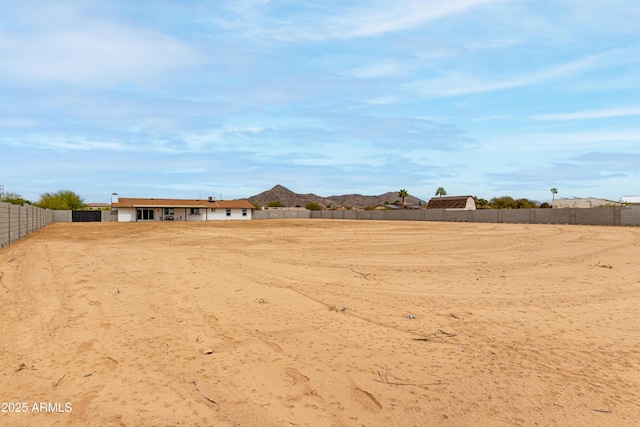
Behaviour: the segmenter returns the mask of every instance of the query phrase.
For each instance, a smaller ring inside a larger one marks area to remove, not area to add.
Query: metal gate
[[[83,211],[74,210],[72,213],[72,222],[101,222],[101,217],[102,215],[100,210],[93,210]]]

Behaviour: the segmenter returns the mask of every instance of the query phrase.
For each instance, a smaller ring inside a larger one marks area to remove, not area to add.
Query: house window
[[[174,215],[174,208],[164,208],[164,214],[167,215]]]
[[[242,209],[242,216],[247,216],[247,209]]]
[[[226,216],[229,217],[231,216],[231,209],[226,209]]]
[[[193,215],[199,215],[200,211],[199,213],[199,208],[190,208],[190,214]]]

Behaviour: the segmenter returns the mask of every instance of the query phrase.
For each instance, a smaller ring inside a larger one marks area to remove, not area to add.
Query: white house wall
[[[227,216],[225,208],[200,208],[200,214],[189,214],[190,209],[180,208],[174,208],[173,221],[201,221],[224,220],[250,220],[252,217],[252,209],[246,209],[246,216],[243,216],[243,209],[231,209],[231,215]],[[118,208],[118,222],[136,222],[136,208]],[[154,208],[154,221],[162,221],[164,216],[164,208]]]
[[[209,208],[206,214],[207,217],[206,220],[250,220],[252,211],[250,208],[246,210],[247,215],[245,216],[242,215],[242,209],[231,209],[231,216],[226,216],[226,208]]]
[[[118,222],[130,222],[135,221],[135,209],[133,208],[119,208],[118,211]]]

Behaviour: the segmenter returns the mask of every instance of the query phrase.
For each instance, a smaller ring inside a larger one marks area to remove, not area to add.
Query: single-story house
[[[435,197],[430,199],[427,206],[427,209],[435,209],[458,210],[475,210],[477,209],[475,198],[472,196],[446,196],[444,197]]]
[[[117,198],[112,203],[112,209],[117,210],[118,222],[157,221],[199,221],[222,220],[250,220],[255,206],[246,200],[214,200],[210,198],[206,200],[171,199],[141,198]]]
[[[622,206],[622,203],[604,199],[594,198],[560,198],[553,201],[552,208],[591,208],[609,206]]]

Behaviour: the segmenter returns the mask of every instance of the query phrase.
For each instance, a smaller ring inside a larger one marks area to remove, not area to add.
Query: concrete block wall
[[[488,210],[478,210],[473,213],[472,216],[475,222],[490,223],[497,223],[498,221],[500,212],[497,210],[492,210],[486,209]]]
[[[541,224],[570,224],[572,215],[571,209],[536,209],[535,215],[536,223]]]
[[[29,205],[23,206],[0,202],[0,248],[23,238],[29,234],[47,225],[52,222],[52,211]]]
[[[457,211],[440,209],[418,210],[327,210],[320,211],[275,209],[254,211],[252,219],[286,219],[311,218],[365,220],[441,221],[462,222],[497,223],[548,224],[621,225],[640,226],[640,206],[632,207],[569,208],[563,209],[487,209],[471,211]],[[72,211],[53,211],[53,222],[71,222]],[[102,222],[117,221],[116,211],[102,211]]]
[[[621,225],[620,220],[620,208],[606,207],[599,207],[595,208],[581,209],[575,208],[575,224],[588,225]]]
[[[311,211],[309,218],[336,219],[379,220],[399,220],[469,222],[492,223],[554,224],[625,226],[640,226],[640,206],[628,207],[569,208],[563,209],[492,209],[469,211],[457,211],[440,209],[395,211],[389,210],[347,211]]]
[[[507,223],[530,223],[530,209],[507,209],[501,210],[502,216],[502,221],[500,222]]]
[[[625,207],[621,208],[621,225],[636,226],[640,226],[640,206],[633,206],[631,207]]]
[[[53,222],[72,222],[73,212],[72,210],[53,210]],[[101,210],[101,222],[118,222],[117,214],[117,210]]]
[[[72,222],[72,211],[70,210],[54,210],[53,213],[53,222]]]
[[[407,210],[402,212],[404,216],[404,220],[411,221],[423,221],[424,219],[424,212],[426,211],[420,210]]]
[[[101,222],[116,222],[118,221],[117,214],[117,210],[102,210],[101,213]]]
[[[357,211],[353,210],[346,210],[348,211],[344,211],[344,219],[357,219]]]
[[[441,209],[421,210],[325,210],[321,211],[274,209],[253,211],[252,219],[295,219],[310,218],[368,220],[444,221],[502,223],[561,224],[627,225],[640,225],[640,206],[631,208],[627,207],[623,208],[619,207],[550,209],[510,209],[502,210],[490,209],[470,211],[453,211]],[[102,211],[102,221],[117,221],[116,211]],[[63,211],[69,214],[58,213],[60,220],[71,221],[71,211]]]
[[[447,220],[446,215],[446,211],[443,209],[434,209],[430,210],[425,210],[424,215],[424,219],[428,221],[445,221]]]
[[[471,215],[471,211],[445,211],[447,221],[462,222],[468,222],[472,219]]]
[[[374,210],[370,211],[359,211],[358,214],[359,217],[364,216],[368,219],[375,220],[388,220],[390,211],[384,210]]]
[[[252,219],[289,219],[306,218],[310,218],[310,210],[297,210],[275,209],[269,209],[267,210],[255,210],[252,215]]]

